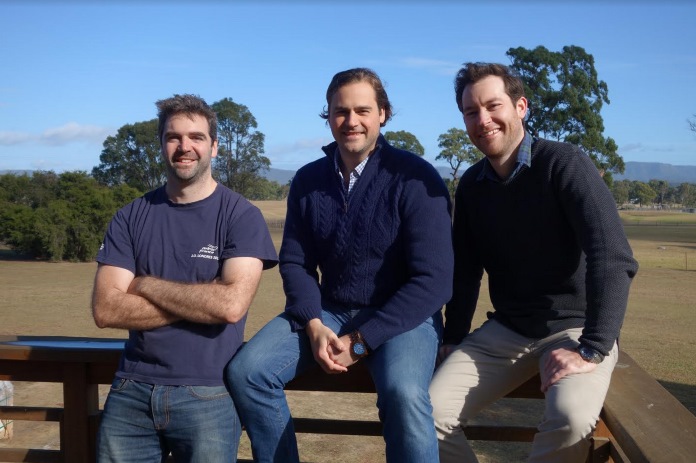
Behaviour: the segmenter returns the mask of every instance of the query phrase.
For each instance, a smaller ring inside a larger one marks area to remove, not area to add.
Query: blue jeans
[[[229,393],[224,386],[160,386],[116,378],[113,383],[103,411],[97,442],[97,462],[104,463],[164,462],[171,451],[175,462],[236,462],[238,445],[241,432],[241,425]]]
[[[308,338],[304,330],[293,332],[287,315],[281,314],[266,325],[238,352],[227,367],[226,376],[236,407],[250,439],[255,462],[270,462],[287,463],[300,462],[292,420],[284,392],[285,385],[294,378],[316,365]],[[432,463],[438,461],[438,449],[428,388],[433,373],[437,351],[442,330],[441,319],[432,317],[421,325],[387,341],[360,361],[365,362],[377,389],[377,405],[383,428],[387,461],[397,463]],[[323,310],[322,322],[340,336],[353,330],[352,321],[355,311],[331,311]]]

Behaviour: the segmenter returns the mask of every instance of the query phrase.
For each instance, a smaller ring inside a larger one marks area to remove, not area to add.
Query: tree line
[[[89,174],[81,171],[63,173],[37,172],[30,176],[0,175],[0,240],[14,249],[30,256],[54,260],[88,261],[94,259],[109,220],[116,210],[138,196],[163,184],[166,179],[157,133],[157,119],[125,124],[104,141],[99,163]],[[604,104],[609,104],[607,84],[598,78],[593,56],[579,46],[567,46],[557,53],[540,46],[533,49],[511,48],[506,53],[511,62],[509,66],[521,74],[529,102],[527,129],[532,135],[577,144],[590,156],[612,190],[618,203],[643,204],[677,202],[686,206],[693,204],[693,184],[684,184],[675,191],[659,183],[613,182],[612,174],[624,172],[624,163],[612,138],[605,136],[601,110]],[[218,117],[218,155],[212,162],[213,176],[220,182],[251,200],[285,199],[290,186],[266,179],[263,175],[271,164],[265,153],[265,137],[248,107],[228,97],[211,104]],[[439,136],[436,160],[446,162],[451,169],[450,177],[444,180],[453,196],[462,171],[484,157],[462,128],[452,127]],[[414,134],[406,130],[386,131],[383,136],[393,145],[423,156],[426,150]],[[689,121],[693,131],[696,123]]]
[[[691,208],[696,207],[696,183],[682,183],[678,185],[672,185],[664,180],[652,179],[647,182],[627,180],[616,181],[612,183],[611,190],[618,207],[634,206],[639,207],[653,207],[661,209],[668,208]]]

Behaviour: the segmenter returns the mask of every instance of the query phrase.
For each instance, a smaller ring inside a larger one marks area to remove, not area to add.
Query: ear
[[[519,98],[515,106],[516,108],[517,113],[520,119],[524,119],[526,115],[528,108],[528,102],[525,96]]]
[[[385,108],[380,108],[380,125],[382,125],[385,123],[386,117],[386,113],[384,109]]]
[[[214,140],[212,144],[211,154],[211,158],[215,158],[217,156],[218,152],[218,140]]]

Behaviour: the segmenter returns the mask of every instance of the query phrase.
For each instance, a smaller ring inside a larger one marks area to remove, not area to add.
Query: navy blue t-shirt
[[[209,282],[220,276],[223,260],[235,257],[255,257],[264,261],[264,268],[270,268],[277,264],[277,255],[264,220],[259,210],[240,195],[219,184],[214,192],[203,200],[187,204],[177,204],[169,201],[164,187],[151,191],[118,211],[110,223],[103,243],[97,257],[98,262],[127,269],[137,276],[147,275],[178,282]],[[116,376],[152,384],[167,385],[193,385],[214,386],[223,384],[223,369],[242,344],[246,317],[234,324],[205,324],[181,321],[159,328],[141,331],[131,330]]]

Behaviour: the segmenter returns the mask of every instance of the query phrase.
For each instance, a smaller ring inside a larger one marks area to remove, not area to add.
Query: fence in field
[[[97,385],[111,383],[123,346],[123,340],[94,338],[7,336],[0,338],[0,381],[61,382],[63,389],[63,407],[46,407],[11,405],[0,405],[0,420],[59,422],[60,430],[60,449],[26,448],[0,448],[0,462],[86,463],[95,461],[95,440],[100,414]],[[588,462],[654,463],[691,461],[696,453],[696,417],[691,413],[641,368],[625,353],[621,352],[588,457]],[[318,369],[298,378],[287,387],[292,390],[367,393],[375,391],[366,369],[358,364],[345,375],[326,375]],[[296,431],[323,434],[338,434],[372,436],[381,434],[381,424],[377,421],[326,419],[295,417]],[[514,426],[499,423],[492,425],[466,427],[465,432],[471,440],[482,440],[524,442],[531,441],[535,432],[534,427]],[[510,393],[509,398],[540,398],[538,377]]]

